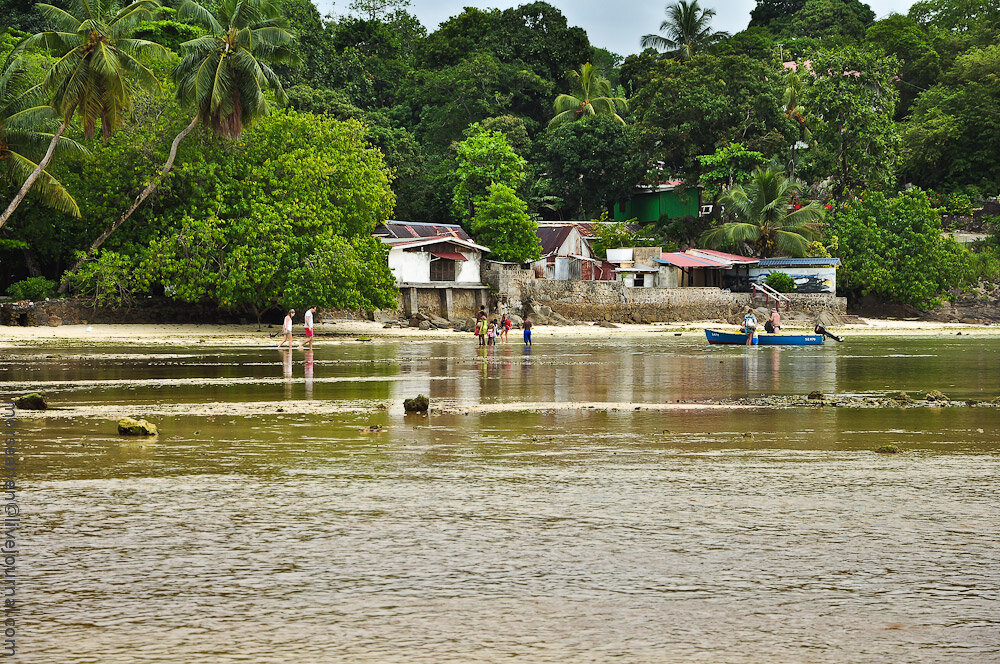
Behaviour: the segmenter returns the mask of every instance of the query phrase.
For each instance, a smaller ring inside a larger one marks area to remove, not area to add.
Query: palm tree
[[[727,212],[737,219],[706,231],[702,236],[701,241],[711,247],[739,248],[747,245],[761,257],[772,257],[776,252],[797,257],[804,256],[808,248],[808,242],[819,236],[819,224],[825,215],[822,207],[816,202],[789,212],[789,203],[792,196],[798,193],[798,185],[784,175],[780,169],[772,165],[756,168],[746,186],[734,185],[720,199]]]
[[[177,86],[177,99],[196,108],[194,119],[173,139],[167,159],[159,174],[141,192],[126,211],[97,237],[88,249],[66,273],[58,289],[60,295],[68,290],[72,276],[138,208],[156,189],[172,168],[180,142],[202,121],[217,133],[229,138],[238,138],[244,128],[270,109],[263,91],[271,90],[279,101],[284,101],[284,92],[280,81],[268,64],[296,63],[297,59],[290,47],[295,39],[283,28],[284,20],[280,6],[272,0],[221,0],[217,15],[193,1],[189,0],[180,7],[176,18],[190,21],[205,29],[209,34],[181,44],[183,56],[173,73]]]
[[[666,19],[661,24],[659,30],[666,35],[651,34],[643,36],[641,42],[642,48],[653,48],[679,55],[684,59],[690,59],[698,51],[727,37],[729,33],[711,30],[711,21],[716,12],[711,9],[702,9],[697,0],[693,0],[689,3],[685,0],[680,1],[666,6]]]
[[[140,59],[165,56],[167,52],[162,46],[145,40],[131,39],[130,35],[139,21],[151,19],[159,5],[156,0],[137,0],[123,7],[120,0],[72,0],[68,11],[46,4],[37,5],[47,22],[55,26],[57,30],[37,34],[24,39],[9,56],[9,61],[16,60],[25,49],[41,47],[59,58],[46,75],[41,87],[52,93],[52,104],[63,120],[52,137],[49,147],[0,218],[0,227],[4,224],[48,165],[63,133],[77,114],[81,117],[85,136],[92,139],[99,121],[105,141],[120,123],[122,112],[128,108],[136,90],[158,88],[158,82],[154,74]]]
[[[53,138],[53,134],[43,131],[51,126],[58,126],[59,122],[53,108],[41,103],[41,92],[37,86],[25,90],[26,76],[19,62],[15,61],[0,74],[0,185],[15,186],[24,181],[39,165],[34,159],[43,154]],[[43,169],[38,176],[33,192],[42,203],[56,210],[79,217],[79,209],[73,197],[53,176]],[[55,152],[85,151],[78,143],[61,136],[56,142]]]
[[[205,29],[209,34],[182,44],[183,58],[174,73],[178,98],[196,105],[200,120],[222,136],[235,138],[258,117],[268,113],[268,104],[263,92],[270,89],[280,103],[284,101],[284,91],[280,81],[269,64],[295,64],[297,59],[291,48],[294,40],[291,34],[283,28],[284,22],[281,6],[273,0],[221,0],[216,15],[192,0],[187,0],[178,12],[178,19],[187,19]]]
[[[611,84],[591,63],[585,63],[579,71],[571,71],[568,76],[573,86],[572,94],[559,94],[554,102],[555,116],[548,125],[549,129],[587,116],[600,115],[607,115],[624,124],[619,112],[627,110],[627,101],[620,97],[612,97]]]

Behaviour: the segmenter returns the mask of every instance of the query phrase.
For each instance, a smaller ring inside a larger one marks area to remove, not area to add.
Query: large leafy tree
[[[829,222],[827,233],[838,238],[836,253],[843,262],[837,287],[852,294],[871,294],[895,301],[920,307],[933,306],[947,289],[959,285],[964,277],[963,264],[969,256],[953,239],[942,237],[941,218],[923,191],[913,188],[892,198],[880,192],[869,192],[845,205]]]
[[[810,149],[814,179],[830,176],[834,195],[843,200],[854,190],[886,187],[893,177],[898,149],[898,135],[893,116],[898,95],[893,80],[900,65],[894,57],[852,47],[820,52],[811,61],[809,81],[802,94],[804,106],[815,110]]]
[[[802,8],[807,0],[757,0],[755,8],[751,11],[749,27],[763,27],[768,28],[774,33],[779,33],[795,13]]]
[[[701,171],[699,156],[713,153],[718,146],[738,142],[749,150],[759,151],[769,158],[785,151],[794,128],[782,109],[783,81],[782,69],[776,64],[758,61],[745,56],[718,57],[708,54],[696,56],[689,61],[665,60],[651,70],[649,81],[632,101],[633,110],[637,114],[649,160],[663,162],[666,172],[696,180]]]
[[[38,88],[28,88],[24,70],[16,61],[0,74],[0,186],[13,188],[21,184],[38,166],[37,161],[52,140],[52,132],[45,131],[60,123],[51,106],[42,104]],[[45,205],[56,210],[79,217],[80,213],[76,201],[60,182],[47,171],[42,169],[33,189],[34,196]],[[81,153],[84,149],[79,144],[65,137],[60,137],[56,143],[56,151]]]
[[[594,218],[612,206],[615,201],[627,198],[645,170],[640,151],[636,149],[637,135],[635,130],[606,116],[591,116],[581,121],[563,125],[547,133],[539,142],[539,170],[544,174],[539,177],[547,181],[544,188],[549,195],[557,197],[562,203],[556,207],[560,218]]]
[[[491,248],[491,259],[522,263],[538,259],[541,252],[541,244],[536,232],[537,224],[528,216],[525,202],[518,198],[513,189],[503,183],[494,183],[489,186],[486,196],[481,200],[469,225],[470,234],[479,242]]]
[[[589,61],[583,65],[579,71],[572,71],[567,75],[572,87],[571,94],[561,94],[556,97],[553,106],[556,114],[549,124],[549,128],[598,114],[608,116],[623,124],[625,120],[619,115],[627,110],[627,103],[624,98],[612,96],[611,85]]]
[[[39,33],[25,39],[11,54],[14,59],[29,49],[42,48],[58,58],[47,73],[42,85],[52,96],[51,103],[63,120],[53,134],[47,150],[0,217],[0,227],[7,221],[49,164],[61,137],[75,116],[79,115],[86,138],[92,138],[99,123],[106,141],[121,121],[123,112],[130,106],[137,90],[158,88],[159,82],[144,61],[168,54],[162,46],[131,37],[137,23],[152,17],[159,4],[154,0],[137,0],[125,6],[117,0],[73,0],[68,11],[46,3],[37,5],[47,22],[56,26],[56,30]]]
[[[807,0],[789,21],[783,32],[783,36],[818,38],[845,37],[854,40],[859,40],[874,20],[875,14],[869,6],[859,0]]]
[[[647,34],[642,37],[640,45],[644,48],[651,48],[672,53],[684,59],[690,59],[698,52],[728,36],[726,32],[712,30],[711,22],[716,12],[712,9],[703,9],[697,0],[681,0],[666,6],[666,19],[660,24],[660,30],[663,34]]]
[[[960,57],[939,84],[924,92],[914,102],[909,119],[903,124],[901,157],[903,176],[920,186],[944,189],[972,185],[995,191],[1000,181],[1000,164],[997,159],[1000,149],[1000,57],[1000,46],[972,50]]]
[[[150,274],[183,301],[212,301],[227,309],[259,314],[275,306],[314,304],[333,307],[377,308],[393,307],[396,293],[381,244],[370,236],[377,223],[389,217],[395,200],[389,186],[389,174],[380,154],[365,141],[365,128],[355,121],[343,122],[307,114],[290,113],[263,119],[235,145],[214,191],[203,192],[213,203],[208,214],[186,215],[176,227],[151,243],[143,265]]]
[[[864,42],[872,49],[882,49],[886,54],[895,56],[900,62],[900,70],[895,82],[900,97],[896,109],[895,119],[899,121],[907,116],[914,100],[921,91],[930,88],[939,80],[942,71],[941,58],[930,31],[908,16],[897,14],[893,14],[876,22],[867,30]]]
[[[726,214],[734,219],[706,231],[701,240],[708,246],[738,249],[747,247],[763,258],[780,254],[800,257],[806,255],[809,241],[819,235],[818,223],[824,218],[823,208],[815,202],[789,212],[791,197],[798,193],[798,186],[776,167],[757,167],[746,185],[735,184],[719,200],[726,208]]]
[[[454,188],[453,203],[453,212],[461,219],[467,223],[475,216],[478,206],[487,196],[490,185],[497,183],[505,185],[515,190],[524,182],[526,161],[512,149],[503,133],[485,129],[477,124],[469,128],[467,139],[458,144],[457,151],[456,183]]]

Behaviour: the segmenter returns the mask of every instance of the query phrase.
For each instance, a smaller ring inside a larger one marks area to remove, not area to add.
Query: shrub
[[[794,280],[790,275],[780,272],[773,272],[766,278],[765,283],[775,290],[781,293],[787,293],[795,290],[795,284]]]
[[[71,283],[74,291],[91,299],[94,306],[105,306],[118,307],[132,305],[135,293],[148,289],[148,278],[142,270],[137,270],[133,260],[126,256],[110,251],[103,251],[97,259],[86,262],[72,278]]]
[[[17,300],[27,300],[36,301],[43,300],[52,296],[55,290],[56,286],[55,282],[41,277],[31,277],[15,283],[9,286],[6,292],[10,296]]]

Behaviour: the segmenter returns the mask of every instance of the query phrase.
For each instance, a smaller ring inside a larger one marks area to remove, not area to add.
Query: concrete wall
[[[630,288],[620,281],[559,281],[534,279],[531,270],[503,270],[484,271],[484,281],[506,301],[510,311],[521,314],[528,304],[543,304],[565,318],[584,321],[641,322],[655,322],[724,319],[738,323],[750,302],[750,294],[726,292],[717,288]],[[824,311],[840,314],[846,313],[846,299],[824,294],[790,294],[793,311],[816,313]],[[756,306],[764,306],[759,300]]]

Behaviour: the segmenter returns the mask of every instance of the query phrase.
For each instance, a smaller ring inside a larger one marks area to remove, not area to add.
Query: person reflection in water
[[[306,399],[312,400],[313,396],[314,372],[314,351],[310,348],[304,352],[305,376],[305,387]]]

